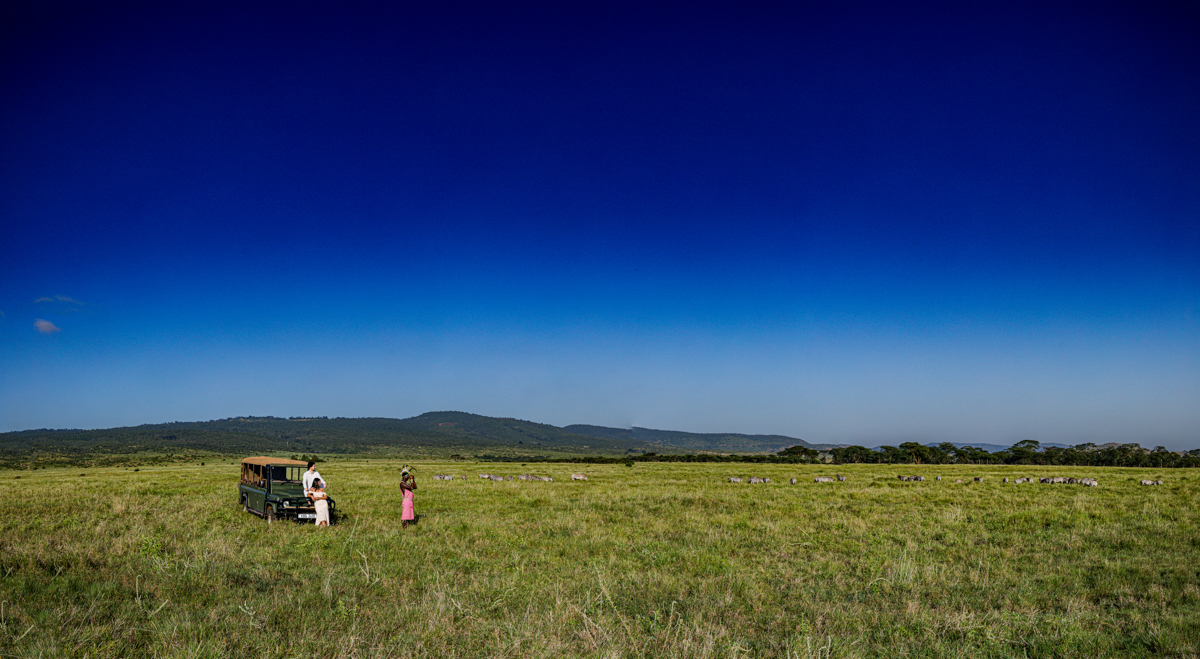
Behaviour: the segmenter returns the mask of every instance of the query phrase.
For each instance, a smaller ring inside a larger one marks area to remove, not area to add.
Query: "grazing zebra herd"
[[[552,482],[555,480],[550,476],[542,476],[527,474],[519,474],[516,479],[523,481],[533,481]],[[489,474],[479,474],[480,479],[495,481],[512,481],[513,477],[510,475],[505,476]],[[468,480],[465,475],[459,476],[444,474],[436,474],[431,477],[435,480],[441,480],[452,481],[459,477],[463,480]],[[571,480],[589,480],[585,474],[576,473],[571,475]]]
[[[1039,483],[1048,484],[1081,484],[1090,487],[1098,487],[1098,481],[1093,478],[1052,477],[1046,477],[1037,479]],[[1029,483],[1035,482],[1032,478],[1024,477],[1026,478],[1016,478],[1013,482],[1014,484]],[[1009,479],[1005,477],[1002,482],[1008,483]]]
[[[1060,483],[1071,484],[1080,484],[1090,487],[1098,487],[1098,481],[1093,478],[1049,477],[1038,479],[1038,482],[1054,484]],[[822,476],[814,477],[814,483],[829,483],[837,481],[847,481],[846,476],[836,475],[835,477]],[[924,476],[916,475],[897,475],[897,479],[904,482],[922,482],[926,480]],[[752,484],[765,483],[770,483],[770,478],[751,477],[747,480]],[[1141,485],[1162,485],[1162,480],[1141,480]],[[739,483],[747,481],[742,477],[733,476],[728,478],[729,483]],[[1018,478],[1011,482],[1018,483],[1030,483],[1035,481],[1031,478]],[[983,477],[974,477],[973,481],[977,483],[983,482]],[[797,478],[790,478],[790,484],[794,485],[798,483]],[[955,483],[964,483],[963,479],[956,479]],[[1005,477],[1002,482],[1009,483],[1010,479]],[[942,477],[937,475],[936,480],[941,481]]]
[[[749,484],[763,484],[771,482],[769,477],[748,477]],[[833,478],[823,476],[814,478],[814,482],[834,482]],[[729,482],[736,483],[745,482],[747,479],[737,476],[728,478]],[[835,478],[839,481],[845,481],[847,477],[839,475]],[[794,485],[798,482],[796,478],[790,478],[790,484]]]
[[[1098,481],[1093,478],[1048,477],[1037,479],[1037,482],[1045,484],[1079,484],[1090,487],[1098,487]],[[770,478],[753,476],[746,478],[733,476],[727,478],[730,483],[766,484],[771,482]],[[523,481],[536,481],[553,482],[553,477],[521,474],[516,478]],[[814,478],[814,483],[829,483],[837,481],[846,481],[847,477],[839,474],[833,477],[819,476]],[[495,481],[512,481],[514,477],[488,474],[478,474],[481,479]],[[898,480],[906,482],[924,482],[926,477],[917,475],[897,475]],[[467,480],[466,476],[459,476],[443,474],[434,474],[432,479],[452,481],[458,478]],[[1144,486],[1162,485],[1164,481],[1141,479],[1140,484]],[[572,473],[571,481],[587,481],[588,477],[581,473]],[[1034,478],[1020,477],[1010,482],[1017,484],[1034,482]],[[797,478],[791,478],[789,483],[795,486],[798,482]],[[983,481],[983,477],[974,477],[974,482],[978,483]],[[1010,479],[1006,476],[1002,482],[1009,483]],[[955,483],[963,483],[963,479],[956,479]],[[937,476],[934,480],[941,481],[943,477]]]

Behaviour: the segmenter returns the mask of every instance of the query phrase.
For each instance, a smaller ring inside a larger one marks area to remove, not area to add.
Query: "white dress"
[[[327,493],[313,493],[310,494],[313,495],[316,514],[316,525],[325,522],[327,526],[330,522],[328,499]]]

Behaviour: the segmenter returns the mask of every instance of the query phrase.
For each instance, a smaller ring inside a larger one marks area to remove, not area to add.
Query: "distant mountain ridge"
[[[95,430],[34,430],[0,433],[0,455],[10,460],[22,455],[134,454],[140,452],[167,454],[202,452],[229,454],[321,454],[402,453],[440,455],[528,457],[609,456],[642,453],[766,453],[797,445],[812,446],[801,440],[779,435],[706,434],[636,428],[622,429],[577,424],[565,428],[512,418],[497,418],[461,412],[431,412],[405,419],[379,418],[289,418],[248,416],[198,422],[177,422]]]

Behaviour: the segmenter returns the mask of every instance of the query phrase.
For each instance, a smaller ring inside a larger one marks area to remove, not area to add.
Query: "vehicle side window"
[[[245,465],[243,476],[243,481],[250,485],[260,487],[265,487],[261,472],[262,467],[259,465]]]

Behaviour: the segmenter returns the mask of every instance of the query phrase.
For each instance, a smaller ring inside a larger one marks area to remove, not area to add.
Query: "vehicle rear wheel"
[[[275,509],[267,505],[265,513],[265,517],[268,524],[270,524],[274,522],[276,518]]]
[[[246,497],[243,496],[241,499],[241,505],[244,513],[249,511],[249,510]]]

